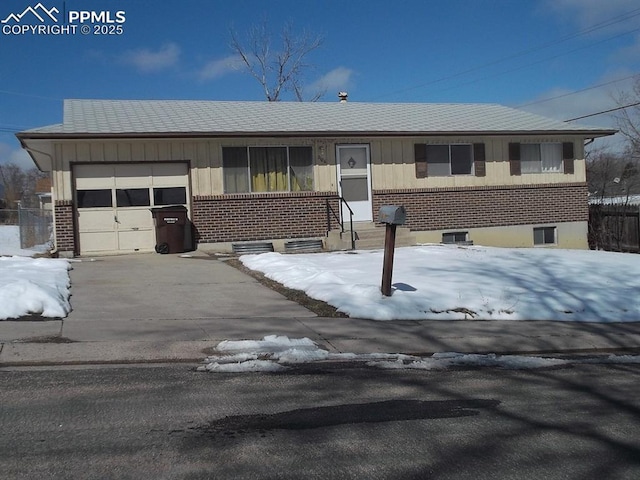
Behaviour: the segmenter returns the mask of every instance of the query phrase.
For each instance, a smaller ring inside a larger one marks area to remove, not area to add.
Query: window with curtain
[[[562,160],[563,158],[562,143],[552,143],[526,144],[522,143],[520,149],[521,173],[535,173],[562,172]]]
[[[225,193],[252,193],[289,191],[308,191],[313,190],[312,148],[308,146],[302,147],[223,147],[223,172]]]

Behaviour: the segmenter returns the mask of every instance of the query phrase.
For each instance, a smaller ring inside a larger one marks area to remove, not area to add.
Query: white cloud
[[[243,62],[239,55],[233,55],[220,59],[211,61],[204,65],[202,69],[199,71],[198,75],[201,80],[211,80],[222,76],[228,73],[236,72],[242,68]]]
[[[178,45],[174,43],[167,43],[155,51],[150,49],[144,48],[134,50],[130,50],[124,53],[120,58],[121,62],[133,66],[141,72],[146,73],[162,70],[176,65],[179,59],[181,51]]]
[[[551,11],[576,22],[580,27],[585,28],[593,26],[611,20],[622,20],[622,15],[629,13],[638,8],[638,0],[546,0],[543,4],[544,11]],[[626,16],[626,20],[614,24],[609,28],[619,30],[629,28],[632,18],[637,26],[638,17],[630,16],[639,13],[638,12]]]
[[[640,61],[640,34],[634,38],[634,43],[620,49],[612,55],[612,59],[622,64],[631,64]]]
[[[618,98],[621,92],[631,92],[634,79],[639,77],[628,78],[634,72],[624,71],[611,72],[597,80],[593,85],[608,84],[601,87],[579,92],[564,88],[554,88],[542,93],[538,96],[527,101],[516,107],[530,112],[559,120],[566,120],[612,109],[618,107]],[[616,112],[593,116],[578,120],[572,123],[596,126],[617,129]],[[613,150],[622,150],[624,146],[624,140],[620,133],[599,141],[601,147],[605,145]],[[625,79],[619,82],[609,83],[618,79]]]
[[[5,143],[0,143],[0,165],[14,164],[25,170],[28,170],[32,168],[37,168],[27,151],[21,148],[17,148]]]
[[[305,87],[305,91],[312,93],[324,91],[329,92],[335,90],[336,94],[339,91],[348,91],[354,71],[345,67],[337,67],[319,78]]]

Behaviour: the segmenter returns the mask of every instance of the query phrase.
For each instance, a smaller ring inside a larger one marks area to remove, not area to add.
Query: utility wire
[[[413,90],[449,80],[489,67],[502,63],[509,60],[527,55],[534,52],[548,48],[578,37],[595,31],[630,19],[640,15],[640,7],[630,11],[594,25],[588,28],[560,38],[552,42],[547,42],[495,60],[487,63],[483,64],[443,77],[417,85],[374,97],[376,99],[407,92]],[[626,34],[636,31],[637,29],[624,33]],[[616,36],[610,38],[616,38]]]
[[[594,46],[628,34],[640,31],[640,28],[636,28],[608,38],[589,44],[561,53],[532,62],[505,70],[497,73],[491,74],[461,83],[434,91],[444,91],[475,83],[479,81],[499,77],[505,74],[524,69],[553,60],[566,55],[590,48]]]
[[[584,92],[626,80],[636,77],[640,77],[640,73],[637,73],[630,76],[607,82],[595,85],[585,88],[571,92],[535,101],[523,104],[517,105],[513,108],[520,108],[536,104],[543,103],[565,97],[578,94]]]
[[[27,94],[19,92],[15,92],[3,90],[0,90],[0,94],[10,95],[41,99],[49,100],[62,101],[62,99],[58,98],[43,96],[39,95]]]
[[[603,111],[598,112],[573,118],[566,120],[565,121],[565,122],[569,122],[581,119],[587,118],[612,112],[624,109],[631,107],[640,105],[640,102],[635,102],[637,103],[630,104],[623,106],[621,106]]]

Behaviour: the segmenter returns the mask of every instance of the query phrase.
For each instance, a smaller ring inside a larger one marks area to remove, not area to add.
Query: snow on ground
[[[36,259],[16,256],[10,257],[0,256],[0,320],[15,318],[31,314],[39,314],[45,317],[65,317],[70,311],[69,297],[70,280],[68,272],[70,264],[67,260],[59,259],[40,258]]]
[[[377,320],[422,319],[551,320],[597,322],[640,321],[640,255],[586,250],[567,250],[540,248],[520,248],[516,249],[473,246],[463,247],[452,245],[426,245],[396,249],[392,284],[394,288],[392,297],[384,297],[380,291],[383,256],[383,250],[305,254],[290,254],[268,253],[239,257],[244,265],[288,287],[305,291],[310,297],[324,301],[352,317]]]
[[[0,225],[0,256],[4,255],[9,256],[17,255],[20,256],[32,256],[39,253],[43,253],[50,250],[51,244],[46,244],[35,246],[29,249],[22,249],[20,245],[20,227],[13,225]]]
[[[224,341],[219,343],[217,349],[220,354],[207,357],[197,371],[221,373],[254,372],[273,372],[287,369],[287,365],[325,361],[346,361],[364,362],[369,366],[387,369],[405,369],[438,370],[454,367],[495,367],[507,369],[530,369],[578,364],[599,363],[634,364],[640,363],[640,356],[620,355],[613,355],[580,359],[565,359],[512,355],[478,354],[467,354],[451,352],[433,354],[429,357],[421,357],[402,354],[391,354],[373,353],[369,354],[331,353],[321,348],[308,338],[290,339],[285,336],[269,335],[260,340]]]

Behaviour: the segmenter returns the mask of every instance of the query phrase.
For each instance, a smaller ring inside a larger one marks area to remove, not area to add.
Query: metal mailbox
[[[401,225],[405,224],[406,220],[406,210],[404,206],[385,205],[380,208],[378,218],[380,223],[384,223],[394,225]]]

